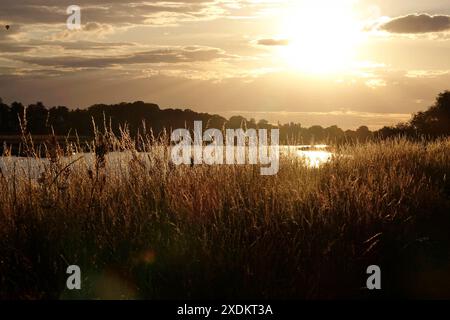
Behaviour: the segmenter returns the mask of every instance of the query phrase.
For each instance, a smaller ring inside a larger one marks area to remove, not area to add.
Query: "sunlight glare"
[[[306,73],[340,73],[351,68],[355,58],[356,49],[362,38],[362,30],[354,9],[355,0],[316,0],[312,1],[296,1],[296,5],[288,10],[281,24],[281,36],[289,41],[289,45],[278,48],[279,54],[289,67]]]

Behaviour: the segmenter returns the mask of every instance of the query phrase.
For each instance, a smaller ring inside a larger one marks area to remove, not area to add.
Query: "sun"
[[[340,73],[350,69],[355,61],[357,48],[362,41],[363,35],[361,24],[358,20],[354,8],[355,0],[311,0],[309,1],[295,1],[296,5],[290,6],[281,23],[280,37],[289,41],[288,45],[277,49],[280,56],[288,66],[304,72],[317,74]]]

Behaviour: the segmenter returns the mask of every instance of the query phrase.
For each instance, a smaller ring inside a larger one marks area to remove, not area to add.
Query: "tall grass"
[[[366,268],[373,264],[381,266],[383,291],[377,294],[387,297],[450,297],[450,182],[450,139],[433,142],[414,143],[401,139],[340,147],[332,161],[318,168],[308,168],[302,158],[282,157],[278,176],[259,176],[259,166],[172,166],[163,140],[146,133],[135,140],[123,131],[119,138],[110,133],[98,135],[90,146],[91,155],[80,153],[80,146],[48,146],[46,160],[24,159],[22,165],[10,156],[4,157],[0,182],[0,298],[37,299],[41,298],[148,299],[177,298],[363,298],[374,295],[366,289]],[[73,264],[80,265],[82,272],[82,291],[66,290],[66,267]],[[123,151],[120,156],[110,151]]]

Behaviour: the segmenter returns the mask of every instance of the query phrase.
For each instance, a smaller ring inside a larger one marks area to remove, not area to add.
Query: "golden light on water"
[[[333,152],[329,151],[329,145],[301,145],[299,146],[292,146],[281,149],[281,152],[286,155],[292,157],[297,157],[303,160],[306,166],[310,168],[318,168],[331,160],[334,154]]]
[[[299,150],[298,155],[304,159],[308,167],[313,168],[317,168],[331,160],[333,154],[330,152],[322,150],[305,151]]]

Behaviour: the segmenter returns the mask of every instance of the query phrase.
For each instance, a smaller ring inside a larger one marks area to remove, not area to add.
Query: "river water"
[[[280,154],[283,155],[299,157],[304,159],[307,166],[311,168],[317,168],[331,160],[333,153],[327,145],[299,145],[297,146],[284,146],[280,147]],[[18,157],[0,157],[0,170],[3,175],[13,174],[14,172],[19,175],[24,175],[33,178],[38,178],[44,169],[44,166],[49,163],[49,159],[41,159]],[[121,152],[112,152],[107,155],[107,159],[108,167],[118,170],[121,170],[127,162],[132,159],[132,154],[129,152],[119,153]],[[68,164],[75,160],[78,163],[84,162],[89,167],[93,165],[95,158],[92,153],[85,153],[83,154],[74,154],[73,156],[65,158],[65,162]]]

